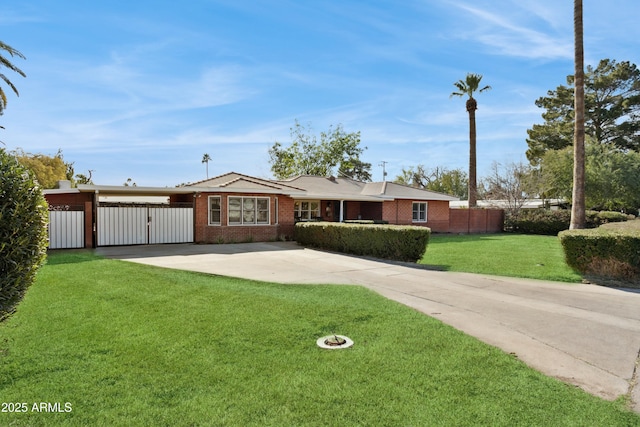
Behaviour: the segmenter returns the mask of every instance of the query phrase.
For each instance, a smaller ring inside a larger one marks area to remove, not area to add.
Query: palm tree
[[[15,72],[24,77],[27,75],[21,70],[10,62],[6,57],[0,54],[0,68],[3,67],[7,68]],[[6,51],[12,57],[16,56],[20,58],[25,59],[24,55],[15,49],[1,41],[0,42],[0,51]],[[7,98],[5,92],[0,85],[0,113],[1,115],[6,107],[7,102]],[[18,97],[19,95],[18,90],[4,74],[0,72],[0,77],[13,91]]]
[[[473,96],[476,91],[480,93],[491,89],[489,85],[480,88],[480,83],[483,75],[468,73],[465,80],[460,80],[453,85],[459,90],[452,93],[449,97],[457,96],[462,97],[466,95],[468,96],[466,103],[466,109],[469,115],[469,135],[470,145],[469,166],[468,189],[469,187],[468,198],[469,208],[477,207],[477,172],[476,149],[476,133],[475,112],[477,109],[477,102]]]
[[[574,41],[575,45],[574,50],[575,57],[574,62],[575,75],[574,84],[574,108],[575,112],[574,133],[574,158],[573,179],[572,202],[570,229],[581,229],[585,227],[585,135],[584,122],[585,118],[584,73],[583,25],[583,4],[582,0],[574,0]]]
[[[209,178],[208,167],[208,162],[212,160],[209,154],[205,153],[203,156],[201,164],[202,163],[206,163],[206,173],[207,179]]]

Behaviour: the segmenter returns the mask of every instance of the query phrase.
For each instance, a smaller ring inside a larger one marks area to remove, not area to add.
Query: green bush
[[[326,222],[305,222],[296,224],[294,236],[296,241],[302,245],[352,254],[369,256],[386,259],[411,262],[416,262],[421,259],[426,250],[430,235],[430,228],[411,226],[350,224]]]
[[[640,284],[640,230],[635,229],[609,228],[597,228],[599,229],[569,230],[563,231],[559,235],[568,265],[586,277],[590,277],[619,280],[636,284]]]
[[[37,271],[44,261],[46,255],[47,239],[48,207],[39,186],[31,173],[18,163],[14,157],[6,153],[4,149],[0,149],[0,322],[14,312],[17,305],[22,299],[27,289],[33,282]]]
[[[505,221],[505,230],[510,231],[527,234],[556,235],[561,231],[569,229],[571,217],[571,212],[567,210],[529,209],[531,210],[520,210],[517,216],[509,214]],[[600,211],[586,211],[586,228],[596,228],[605,223],[627,221],[629,216],[620,212]]]

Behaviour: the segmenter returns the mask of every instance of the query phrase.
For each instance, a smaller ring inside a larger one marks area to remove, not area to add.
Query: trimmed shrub
[[[4,320],[15,311],[16,306],[22,299],[27,289],[33,282],[37,271],[44,261],[46,256],[48,212],[47,204],[40,188],[31,173],[18,163],[14,157],[6,153],[4,149],[0,149],[0,321]]]
[[[553,211],[545,209],[531,209],[529,210],[521,210],[517,216],[508,216],[505,222],[505,230],[510,231],[527,234],[556,235],[561,231],[569,229],[571,217],[571,212],[568,210],[559,210]],[[596,228],[605,223],[627,221],[630,217],[627,215],[619,212],[601,211],[586,211],[586,228]]]
[[[348,224],[327,222],[305,222],[296,224],[294,233],[295,239],[301,245],[357,255],[362,255],[408,262],[416,262],[421,259],[426,250],[431,231],[429,228],[413,226]]]
[[[550,235],[556,235],[560,232],[569,228],[571,211],[561,210],[553,211],[546,209],[531,209],[529,210],[521,210],[516,217],[509,215],[505,222],[505,228],[514,232],[527,234]]]
[[[597,228],[599,229],[569,230],[563,231],[559,235],[567,264],[580,273],[588,277],[611,279],[640,284],[640,230],[615,228]]]

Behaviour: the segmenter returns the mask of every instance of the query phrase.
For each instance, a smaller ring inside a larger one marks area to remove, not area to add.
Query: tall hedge
[[[5,149],[0,149],[0,321],[4,320],[15,311],[16,306],[22,299],[27,289],[33,282],[37,271],[44,261],[46,256],[48,212],[47,204],[40,188],[32,174],[22,166],[18,162],[14,157],[6,153]]]
[[[568,265],[587,277],[619,280],[636,284],[640,284],[640,231],[631,229],[610,229],[601,227],[597,229],[567,230],[560,233],[559,237],[565,254],[565,258]]]
[[[517,216],[511,215],[507,215],[505,222],[505,230],[515,232],[527,234],[552,235],[556,235],[561,231],[569,229],[571,214],[569,210],[527,209],[524,209],[519,212]],[[623,213],[607,211],[586,211],[586,228],[595,228],[607,223],[627,221],[629,216]]]
[[[301,245],[357,255],[362,255],[408,262],[416,262],[421,259],[426,250],[430,235],[430,229],[425,227],[369,224],[355,224],[324,222],[307,222],[296,224],[294,236],[296,241]]]

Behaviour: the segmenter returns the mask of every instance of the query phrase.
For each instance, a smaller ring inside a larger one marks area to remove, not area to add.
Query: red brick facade
[[[200,193],[195,197],[194,212],[195,217],[194,224],[194,243],[225,243],[259,241],[270,241],[282,239],[289,239],[293,237],[294,222],[293,211],[294,213],[293,199],[287,196],[279,195],[269,195],[253,193],[232,194],[226,193]],[[245,225],[228,225],[228,197],[257,197],[269,199],[269,224]],[[220,224],[209,224],[209,200],[210,196],[220,197]]]
[[[449,232],[449,201],[427,201],[427,222],[413,222],[413,200],[396,200],[383,202],[382,211],[382,219],[389,222],[390,224],[423,226],[429,227],[433,232]]]
[[[270,241],[293,238],[295,222],[294,198],[288,195],[279,194],[271,188],[268,192],[244,192],[222,189],[218,191],[196,191],[187,193],[179,192],[170,196],[169,201],[172,206],[193,206],[193,242],[198,243],[220,243]],[[320,200],[319,219],[326,221],[351,220],[384,220],[390,224],[423,226],[431,228],[432,232],[449,233],[489,233],[502,231],[504,215],[502,210],[476,209],[450,209],[448,200],[416,200],[395,198],[395,200],[376,201],[330,200]],[[96,217],[94,212],[96,191],[69,191],[68,193],[58,192],[46,194],[46,199],[51,206],[59,206],[63,209],[85,210],[85,247],[95,247],[95,234],[94,229]],[[228,223],[228,202],[230,197],[250,197],[265,198],[269,200],[269,218],[266,224],[234,225]],[[212,196],[220,198],[220,224],[210,224],[209,198]],[[413,211],[414,203],[426,203],[426,222],[413,222]],[[340,216],[341,205],[344,211]]]

